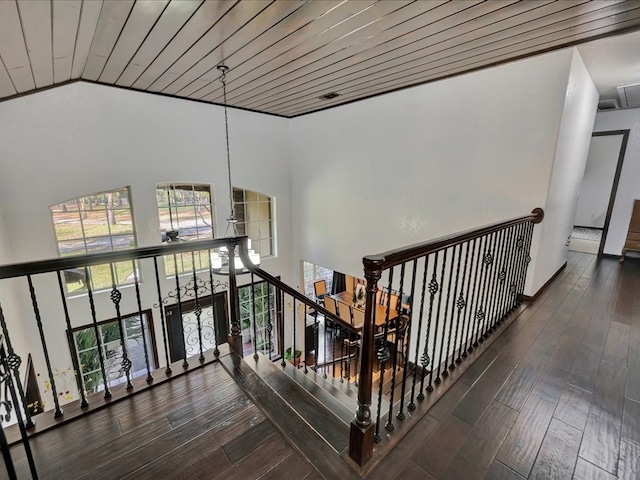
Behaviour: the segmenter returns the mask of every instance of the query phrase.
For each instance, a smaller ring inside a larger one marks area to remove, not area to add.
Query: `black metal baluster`
[[[483,254],[485,246],[486,237],[477,238],[477,246],[475,252],[475,268],[472,292],[472,305],[470,305],[468,309],[469,313],[469,331],[467,337],[467,353],[471,353],[475,347],[474,343],[474,339],[477,329],[478,318],[477,314],[479,302],[481,301],[480,294],[482,286],[481,284],[483,265]]]
[[[508,229],[507,240],[507,249],[505,261],[506,262],[504,279],[502,281],[502,290],[499,307],[499,318],[498,323],[501,324],[506,318],[508,313],[508,309],[509,287],[511,274],[514,262],[514,255],[515,233],[518,226],[513,226]]]
[[[63,415],[63,413],[60,407],[54,377],[52,370],[44,333],[42,321],[33,283],[31,275],[27,275],[27,278],[30,295],[36,321],[41,342],[47,370],[51,385],[52,392],[55,409],[54,417],[57,418]]]
[[[83,376],[81,371],[78,359],[77,354],[72,354],[72,363],[74,370],[74,374],[76,381],[77,388],[81,398],[81,408],[87,407],[88,403],[84,386]],[[73,337],[72,329],[64,287],[60,271],[56,271],[61,299],[68,333],[71,344],[75,344],[75,341]]]
[[[471,257],[467,274],[467,280],[466,289],[467,293],[466,298],[465,312],[463,315],[463,327],[461,335],[458,357],[456,363],[460,364],[467,355],[468,341],[470,333],[471,323],[471,316],[473,311],[472,306],[473,295],[475,287],[472,283],[473,279],[473,272],[475,263],[476,249],[476,238],[467,242],[467,249],[471,251]]]
[[[504,249],[504,242],[505,232],[504,229],[496,233],[497,240],[496,241],[495,256],[493,268],[493,272],[491,289],[488,306],[487,325],[486,327],[485,338],[489,336],[492,333],[495,326],[496,318],[497,292],[499,288]]]
[[[455,364],[454,360],[455,356],[455,340],[457,336],[460,317],[461,306],[458,310],[457,321],[454,331],[454,322],[455,310],[458,306],[458,287],[462,254],[462,244],[461,244],[454,248],[454,254],[457,247],[458,257],[456,264],[456,273],[453,294],[451,305],[451,311],[450,315],[451,319],[451,323],[449,331],[446,354],[444,362],[445,363],[443,376],[448,375],[447,368],[447,363],[449,358],[449,354],[451,351],[451,362],[448,368],[451,370],[455,370]],[[453,351],[450,350],[452,337],[455,332],[454,341],[454,346]]]
[[[213,276],[213,270],[211,267],[211,250],[208,250],[209,258],[209,274],[211,306],[211,313],[213,326],[214,336],[215,337],[214,342],[215,346],[213,352],[216,357],[219,357],[220,352],[219,350],[220,338],[220,334],[218,324],[216,320],[215,297],[215,286]],[[271,313],[269,308],[269,310],[269,316]],[[269,296],[268,299],[269,302]]]
[[[324,325],[324,329],[323,327],[324,332],[323,335],[324,345],[323,350],[324,348],[324,359],[323,374],[323,378],[326,379],[327,377],[327,372],[329,368],[328,363],[328,355],[327,332],[327,322],[328,320],[325,315]],[[337,326],[334,321],[334,331]]]
[[[519,287],[518,292],[520,300],[524,290],[528,268],[529,263],[531,262],[530,251],[532,241],[534,226],[533,220],[527,223],[527,228],[525,248],[524,263],[524,270],[521,276],[520,286]]]
[[[2,334],[6,343],[8,358],[19,365],[21,361],[20,357],[15,353],[10,339],[6,321],[1,304],[0,304],[0,326],[2,330]],[[35,426],[26,404],[26,399],[20,379],[19,374],[19,370],[15,370],[15,385],[18,391],[20,404],[24,406],[25,420],[25,424],[26,428],[31,428]],[[18,399],[15,399],[16,407],[17,409]],[[26,438],[26,432],[23,432],[23,437]]]
[[[279,321],[280,329],[280,341],[281,349],[285,349],[280,351],[281,353],[281,365],[283,368],[286,366],[285,355],[286,357],[285,341],[285,328],[286,324],[285,313],[285,300],[284,291],[281,289],[279,289],[280,303],[280,323]]]
[[[271,301],[272,289],[275,296],[275,291],[271,284],[267,284],[267,304],[268,310],[266,330],[267,330],[267,339],[268,351],[269,359],[272,360],[272,331],[273,327],[272,320],[272,308]]]
[[[256,361],[259,359],[257,348],[257,319],[255,305],[255,285],[254,274],[255,273],[251,272],[251,296],[252,316],[253,342],[254,354],[253,356]]]
[[[436,380],[436,385],[441,382],[440,376],[444,377],[448,377],[447,364],[446,366],[447,359],[444,357],[444,368],[441,369],[443,358],[444,349],[447,333],[447,314],[451,293],[451,286],[453,279],[453,272],[455,264],[456,246],[451,249],[452,253],[451,265],[449,272],[449,279],[447,289],[447,293],[443,311],[444,315],[442,337],[440,345],[440,351],[437,365],[438,373]],[[451,318],[451,322],[448,330],[451,331],[453,318]]]
[[[86,285],[92,320],[97,347],[100,366],[104,387],[104,398],[110,398],[112,395],[109,389],[107,375],[104,360],[102,345],[102,340],[98,326],[94,300],[91,285],[91,281],[88,280]],[[88,267],[84,267],[85,271],[85,278],[90,279]]]
[[[448,250],[446,248],[443,252],[443,263],[442,261],[440,280],[438,290],[438,301],[436,311],[436,323],[434,328],[433,353],[433,360],[435,360],[435,354],[437,347],[438,330],[440,317],[440,308],[441,308],[443,288],[446,268],[446,263]],[[429,384],[427,388],[427,392],[433,392],[433,383],[440,384],[439,371],[439,364],[432,364],[430,375]],[[434,370],[438,370],[437,376],[435,380],[433,380],[433,374]],[[443,332],[445,327],[443,324]]]
[[[343,377],[344,373],[343,369],[344,363],[344,337],[345,329],[341,327],[340,332],[340,382],[344,384],[344,379]]]
[[[178,268],[178,264],[177,259],[174,253],[175,274],[176,292],[176,296],[181,328],[183,328],[183,316],[181,296],[181,291],[179,279]],[[187,360],[187,349],[185,345],[185,352],[183,361],[182,365],[184,369],[188,368],[189,364]]]
[[[415,402],[415,392],[417,380],[418,363],[420,351],[420,333],[422,330],[422,325],[424,309],[424,305],[427,282],[428,256],[424,256],[425,261],[422,282],[421,297],[418,321],[418,326],[417,330],[418,334],[418,338],[415,351],[414,364],[414,369],[412,383],[410,400],[407,406],[408,410],[415,410],[416,407]],[[421,386],[419,392],[422,395],[424,379],[424,366],[421,370]],[[425,342],[425,351],[426,353],[428,343],[428,332]],[[429,329],[427,326],[427,333]]]
[[[406,336],[404,337],[403,354],[403,374],[400,404],[399,410],[396,417],[400,420],[404,420],[405,416],[404,411],[404,402],[406,389],[407,375],[407,371],[409,360],[409,351],[411,340],[411,335],[413,316],[413,301],[415,292],[415,288],[417,269],[417,264],[418,260],[413,261],[411,291],[409,299],[409,310],[407,314],[408,321],[406,331]],[[419,350],[419,336],[416,348],[417,353]],[[402,308],[402,298],[400,298],[401,310]],[[414,373],[415,371],[416,365],[414,365]]]
[[[4,372],[0,371],[0,388],[5,381],[5,393],[8,389],[13,404],[17,422],[20,432],[25,453],[28,463],[32,480],[37,480],[38,476],[32,450],[30,444],[27,431],[23,422],[21,410],[19,401],[24,407],[25,417],[30,418],[24,397],[19,398],[16,392],[16,385],[20,391],[22,389],[19,374],[19,368],[22,361],[20,357],[14,353],[7,356],[2,345],[2,336],[0,336],[0,364],[2,365]],[[3,456],[7,455],[9,458],[4,462],[11,478],[17,480],[9,447],[6,443],[6,438],[0,424],[0,432],[4,445],[1,444]],[[0,318],[2,318],[2,310],[0,306]],[[7,346],[9,350],[9,343],[7,340]],[[11,477],[12,470],[14,476]]]
[[[296,311],[297,313],[296,306],[296,301],[295,297],[292,298],[293,302],[293,342],[291,356],[294,367],[296,367],[296,328],[297,318]]]
[[[462,318],[463,325],[460,339],[458,342],[458,335],[460,324],[462,311],[466,306],[467,300],[464,294],[464,289],[465,277],[468,284],[468,278],[469,276],[467,271],[470,243],[467,241],[465,251],[465,258],[461,286],[459,294],[455,304],[458,311],[455,334],[454,335],[454,348],[452,352],[450,368],[451,370],[455,369],[455,365],[462,362],[461,354],[463,341],[462,335],[464,334],[464,315]],[[454,360],[456,348],[458,346],[458,357]],[[462,244],[459,248],[462,249]]]
[[[196,265],[194,252],[191,252],[192,260],[193,287],[194,301],[194,313],[196,316],[196,323],[198,335],[199,355],[199,359],[200,363],[203,363],[205,359],[203,349],[202,326],[202,321],[201,316],[203,311],[199,296],[199,292],[198,279],[196,271]]]
[[[142,307],[140,290],[139,286],[139,282],[136,265],[136,261],[132,261],[133,270],[134,278],[134,283],[136,295],[136,300],[138,309],[138,313],[140,321],[140,325],[143,343],[143,347],[145,360],[145,364],[147,372],[146,382],[151,382],[153,378],[151,371],[148,350],[147,335],[146,337],[145,327],[143,319]]]
[[[520,232],[518,238],[516,247],[517,251],[516,255],[517,259],[517,266],[514,278],[512,280],[510,287],[513,298],[512,311],[519,305],[520,301],[518,292],[520,281],[525,264],[525,259],[526,255],[525,253],[527,224],[520,224]]]
[[[522,265],[524,264],[524,255],[523,253],[525,245],[525,240],[526,224],[519,224],[519,230],[516,242],[516,250],[515,254],[516,260],[516,267],[510,284],[511,304],[511,311],[513,311],[519,306],[518,289],[518,284],[520,277]]]
[[[122,358],[121,367],[125,374],[127,382],[126,388],[129,389],[133,388],[131,381],[131,370],[132,364],[128,357],[125,334],[121,313],[120,306],[122,295],[116,284],[116,277],[113,263],[109,263],[112,285],[112,289],[110,293],[110,298],[115,308],[122,351]]]
[[[492,261],[492,257],[490,248],[491,238],[491,234],[489,234],[484,237],[482,255],[481,259],[479,259],[481,263],[481,278],[478,301],[476,310],[475,335],[475,339],[473,343],[474,348],[477,348],[479,344],[483,341],[480,334],[485,316],[485,306],[484,302],[485,296],[488,267]]]
[[[166,365],[165,373],[168,375],[172,372],[169,359],[169,348],[166,329],[166,321],[164,311],[164,307],[162,297],[159,272],[157,261],[157,257],[153,257],[154,267],[155,272],[156,286],[158,297],[158,307],[160,312],[163,341],[165,355]]]
[[[492,235],[491,246],[491,252],[487,272],[487,290],[484,303],[485,307],[485,316],[484,316],[481,330],[480,343],[488,336],[487,330],[491,319],[489,317],[491,310],[491,297],[492,289],[495,279],[495,269],[498,244],[498,233],[494,232]]]
[[[378,359],[380,376],[379,377],[378,401],[377,408],[376,423],[374,435],[374,442],[379,443],[382,438],[379,433],[381,420],[382,394],[384,383],[384,371],[386,363],[390,358],[390,355],[388,343],[389,315],[390,311],[390,302],[388,298],[382,337],[380,340],[379,346],[376,353]],[[392,289],[394,266],[389,271],[388,288],[387,290],[390,296]]]
[[[318,316],[319,314],[316,308],[314,319],[314,359],[313,372],[317,372],[318,365],[319,361],[319,323]],[[326,342],[326,336],[325,339]]]
[[[308,304],[304,303],[304,308],[303,331],[303,344],[302,355],[304,355],[304,373],[307,374],[308,372],[307,358],[306,354],[307,350],[306,339],[306,333],[307,311],[308,313],[307,305]]]
[[[388,418],[385,428],[388,432],[394,430],[393,419],[393,407],[397,373],[397,360],[399,351],[398,346],[402,344],[401,342],[404,328],[402,328],[403,320],[401,317],[401,308],[404,284],[405,268],[406,263],[402,263],[400,273],[400,287],[398,293],[398,298],[396,308],[396,323],[395,327],[396,331],[392,363],[392,377],[390,391],[390,396]]]
[[[511,245],[511,229],[509,228],[504,229],[503,242],[503,251],[501,263],[502,266],[499,272],[498,277],[499,282],[498,287],[498,292],[496,296],[496,307],[494,325],[494,329],[501,324],[504,318],[504,314],[502,310],[506,283],[508,273],[509,261],[509,253]]]

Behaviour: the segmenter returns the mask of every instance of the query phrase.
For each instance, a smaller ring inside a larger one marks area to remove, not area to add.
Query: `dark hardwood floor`
[[[31,444],[36,460],[39,477],[43,479],[242,479],[252,478],[271,479],[293,478],[310,480],[319,478],[312,468],[291,446],[227,373],[219,362],[201,369],[32,438]],[[12,450],[19,478],[30,478],[23,448],[15,445]]]
[[[413,479],[574,479],[586,480],[613,479],[640,480],[640,261],[634,260],[621,264],[615,259],[596,260],[596,256],[571,252],[567,267],[543,294],[525,310],[483,355],[421,420],[416,428],[398,444],[388,457],[367,476],[368,480]]]
[[[571,253],[566,267],[551,285],[510,325],[383,460],[365,476],[369,480],[455,479],[460,480],[487,479],[640,479],[640,261],[629,259],[622,265],[615,259],[599,260],[588,254]],[[278,429],[286,428],[255,405],[218,363],[213,364],[31,439],[41,478],[215,479],[220,478],[335,479],[337,469],[322,468],[321,455],[325,465],[343,461],[336,452],[321,453],[304,442],[287,442]],[[26,467],[20,448],[16,447],[13,454],[23,475]]]

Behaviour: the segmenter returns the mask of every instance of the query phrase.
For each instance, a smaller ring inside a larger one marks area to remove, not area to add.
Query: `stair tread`
[[[273,421],[291,433],[293,442],[308,442],[308,434],[298,432],[301,422],[306,424],[306,430],[312,430],[329,445],[334,449],[336,455],[346,450],[349,445],[349,426],[341,420],[305,390],[297,384],[270,361],[256,362],[250,357],[244,361],[235,359],[232,363],[227,360],[223,363],[241,387],[247,387],[248,394],[268,412],[273,411]],[[292,410],[297,414],[292,416]],[[295,409],[291,405],[295,405]]]

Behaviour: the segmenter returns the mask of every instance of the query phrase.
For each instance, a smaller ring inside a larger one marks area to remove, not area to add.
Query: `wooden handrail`
[[[374,432],[374,423],[371,417],[372,383],[376,344],[375,317],[374,307],[378,281],[381,279],[383,271],[424,257],[430,254],[528,222],[540,223],[545,215],[541,208],[535,208],[529,215],[521,216],[454,234],[388,251],[380,254],[365,256],[363,261],[366,283],[366,297],[365,320],[362,334],[361,359],[358,387],[358,405],[354,419],[351,424],[349,451],[349,456],[361,466],[367,463],[373,454]],[[385,326],[384,338],[389,334]]]
[[[247,236],[184,242],[148,247],[143,247],[119,251],[89,254],[37,261],[0,265],[0,279],[4,279],[71,269],[117,262],[129,261],[188,252],[212,249],[224,246],[231,247],[246,243]]]
[[[482,227],[467,230],[462,232],[444,236],[431,240],[391,250],[379,254],[364,256],[363,261],[366,270],[369,264],[373,270],[381,269],[385,270],[394,266],[423,257],[428,254],[463,243],[506,228],[530,221],[536,224],[541,222],[544,217],[544,212],[542,208],[535,208],[529,215],[514,217],[507,220],[486,225]]]

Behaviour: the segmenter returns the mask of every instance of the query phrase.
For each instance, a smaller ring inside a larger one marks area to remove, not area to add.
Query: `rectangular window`
[[[277,327],[275,319],[275,300],[274,291],[267,282],[255,283],[253,290],[251,285],[241,287],[238,289],[240,310],[240,320],[244,354],[251,354],[256,350],[268,354],[269,350],[269,337],[267,329],[268,322],[270,317],[272,330],[271,339],[271,349],[272,353],[276,349]],[[271,316],[269,317],[269,306],[271,310]],[[253,297],[253,291],[255,291],[255,297]]]
[[[209,184],[184,184],[171,183],[156,186],[156,194],[162,242],[169,243],[180,241],[187,241],[213,239],[214,237],[211,190]],[[197,271],[209,269],[209,255],[207,251],[191,252],[165,257],[165,271],[168,276],[177,273],[187,273],[192,271],[194,264]]]
[[[50,207],[56,238],[58,250],[61,257],[131,249],[136,248],[137,244],[131,207],[129,187],[95,194],[70,200]],[[108,264],[89,267],[89,276],[93,290],[110,288],[114,283],[118,286],[134,282],[134,261],[116,263],[112,266]],[[68,293],[85,292],[88,281],[86,271],[82,268],[65,271],[64,276]]]
[[[303,263],[304,294],[308,297],[315,298],[314,287],[313,285],[316,281],[324,279],[326,283],[327,292],[332,292],[333,270],[328,268],[305,261]]]
[[[234,187],[233,192],[236,214],[238,221],[237,226],[239,235],[246,235],[252,240],[252,248],[263,257],[275,255],[275,251],[273,237],[273,207],[271,198],[262,194]]]
[[[146,340],[150,369],[157,368],[153,338],[151,315],[151,311],[144,311],[141,318],[136,314],[122,317],[123,329],[128,357],[132,363],[131,372],[132,379],[147,374],[144,347],[144,341]],[[86,392],[93,393],[104,390],[104,386],[94,326],[86,325],[72,330],[72,337],[80,368]],[[126,376],[122,366],[123,354],[120,331],[117,318],[98,323],[98,329],[107,379],[109,387],[126,382]]]

